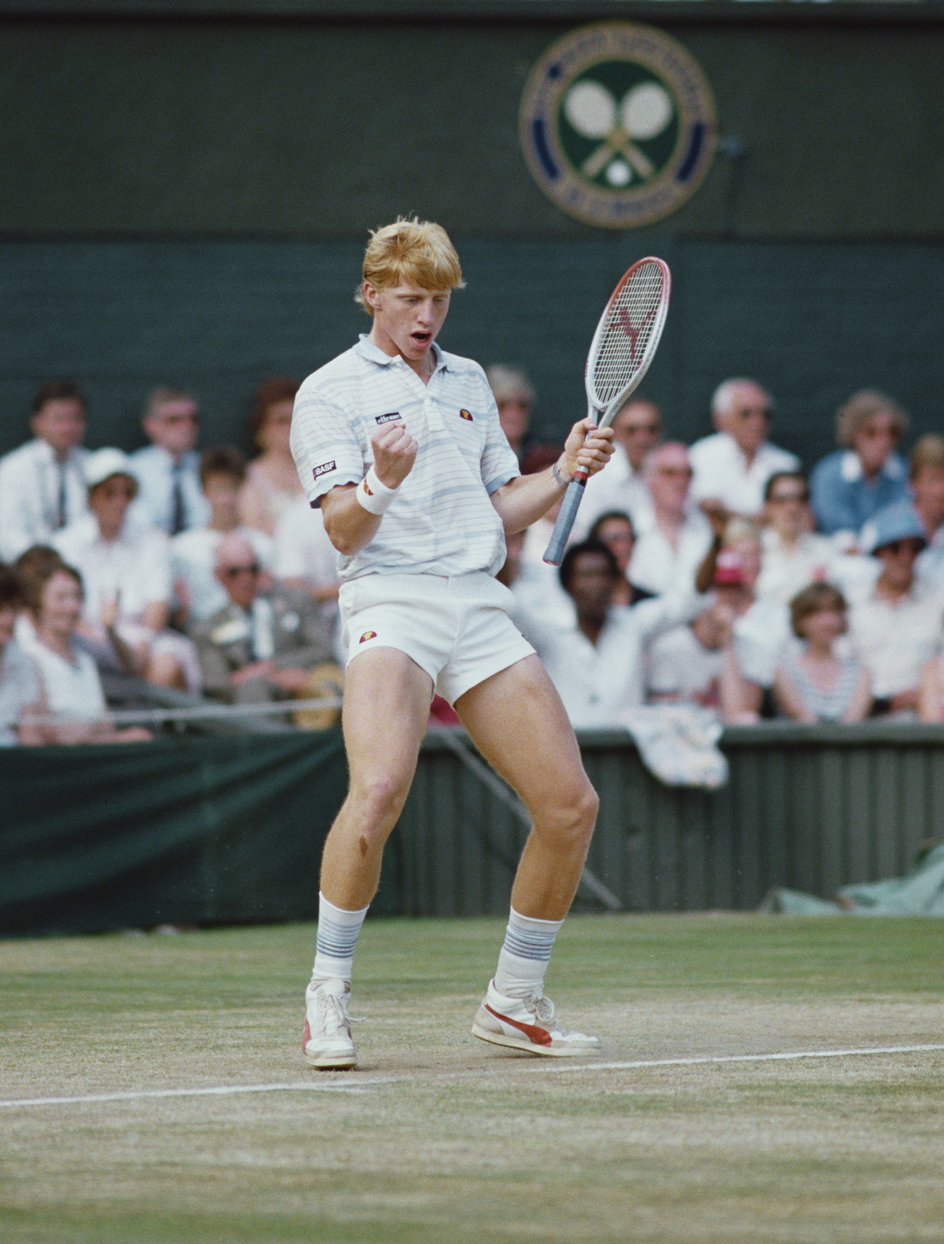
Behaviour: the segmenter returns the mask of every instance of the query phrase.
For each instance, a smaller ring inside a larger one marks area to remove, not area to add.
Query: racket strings
[[[617,290],[611,302],[601,336],[592,371],[592,385],[599,406],[604,407],[629,384],[634,375],[647,366],[659,339],[662,317],[664,284],[662,272],[655,264],[637,272]]]

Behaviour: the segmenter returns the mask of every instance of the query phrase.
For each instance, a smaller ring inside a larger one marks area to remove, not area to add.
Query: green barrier
[[[3,749],[0,753],[3,817],[0,835],[0,933],[31,935],[152,927],[163,924],[210,924],[315,919],[321,846],[346,790],[346,768],[340,729],[323,733],[168,739],[137,745]],[[376,908],[389,911],[396,859],[392,852]]]

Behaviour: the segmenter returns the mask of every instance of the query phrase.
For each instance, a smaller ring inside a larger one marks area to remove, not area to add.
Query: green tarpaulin
[[[770,891],[760,910],[791,914],[822,914],[849,913],[859,915],[898,916],[944,916],[944,843],[930,844],[918,854],[913,869],[905,876],[872,882],[845,886],[838,891],[835,901],[829,901],[801,892],[780,888]]]

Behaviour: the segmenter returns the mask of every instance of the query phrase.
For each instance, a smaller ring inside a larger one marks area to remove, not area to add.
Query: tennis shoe
[[[513,998],[500,994],[492,981],[475,1016],[472,1028],[473,1035],[485,1041],[538,1055],[558,1057],[588,1055],[599,1051],[600,1043],[597,1037],[563,1029],[557,1022],[554,1004],[538,989],[525,998]]]
[[[312,1067],[325,1070],[353,1069],[356,1065],[356,1052],[351,1030],[351,1020],[348,1014],[350,983],[337,978],[311,981],[306,990],[306,1017],[302,1045],[305,1058]]]

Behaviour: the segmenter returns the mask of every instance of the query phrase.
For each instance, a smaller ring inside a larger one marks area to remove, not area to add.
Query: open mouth
[[[411,334],[411,340],[419,347],[425,347],[432,341],[432,334],[428,332],[416,331]]]

